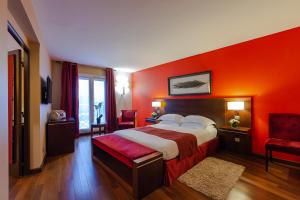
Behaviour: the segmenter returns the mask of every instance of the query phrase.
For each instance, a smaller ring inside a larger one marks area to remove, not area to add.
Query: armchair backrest
[[[135,121],[136,117],[136,115],[137,111],[135,110],[121,110],[121,118],[123,122],[130,122]]]
[[[298,114],[270,114],[269,117],[269,134],[271,138],[275,138],[282,139],[300,141],[300,115]]]

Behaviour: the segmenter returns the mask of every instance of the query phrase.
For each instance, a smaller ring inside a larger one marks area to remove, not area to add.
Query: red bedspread
[[[182,160],[175,158],[164,162],[165,173],[165,177],[164,184],[168,186],[172,184],[176,179],[201,161],[203,159],[217,151],[218,145],[218,138],[216,138],[209,141],[198,146],[198,151],[194,154],[193,155]]]
[[[181,160],[187,157],[194,155],[198,150],[197,142],[197,138],[193,135],[192,134],[184,133],[168,130],[155,128],[147,126],[145,127],[135,128],[136,131],[140,131],[149,134],[157,136],[166,139],[171,140],[176,142],[179,150],[179,160]]]
[[[92,138],[92,143],[94,144],[111,155],[125,164],[131,168],[133,164],[133,160],[137,159],[155,152],[157,151],[126,139],[117,135],[113,134],[109,134],[109,135],[100,136]]]

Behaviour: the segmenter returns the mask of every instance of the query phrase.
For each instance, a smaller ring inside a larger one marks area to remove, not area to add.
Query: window
[[[104,81],[102,80],[94,80],[93,95],[94,93],[94,105],[98,105],[101,101],[102,102],[102,106],[100,112],[103,116],[102,115],[101,122],[104,123],[105,121],[105,104],[104,106],[105,100],[105,93],[104,89],[105,89]],[[94,108],[94,123],[96,123],[97,113],[97,112]]]
[[[100,110],[99,114],[102,114],[101,120],[101,124],[105,122],[105,81],[102,79],[90,77],[80,77],[79,80],[79,126],[80,132],[84,132],[89,131],[91,122],[92,123],[97,123],[97,110],[95,109],[95,105],[97,105],[101,102],[102,102],[102,106]]]
[[[90,109],[90,105],[89,88],[89,80],[80,78],[79,81],[79,128],[82,129],[88,129],[90,126],[90,115],[89,113]]]

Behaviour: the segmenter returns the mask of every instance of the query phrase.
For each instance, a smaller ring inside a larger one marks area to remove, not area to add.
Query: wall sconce
[[[152,101],[152,106],[154,110],[154,112],[152,114],[152,118],[158,118],[160,114],[160,109],[162,106],[162,102],[160,101]]]
[[[234,114],[233,118],[229,120],[229,122],[231,125],[231,127],[236,128],[239,126],[240,122],[240,116],[238,111],[244,110],[245,109],[245,105],[244,101],[230,101],[232,102],[227,102],[227,110],[235,111]]]
[[[118,75],[116,78],[116,91],[123,96],[127,93],[128,93],[130,89],[129,88],[129,81],[127,76],[123,75]]]

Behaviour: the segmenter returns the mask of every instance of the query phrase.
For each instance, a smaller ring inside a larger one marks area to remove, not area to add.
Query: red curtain
[[[107,68],[106,71],[106,78],[105,95],[106,101],[105,99],[106,111],[106,120],[108,132],[112,132],[117,129],[116,128],[117,123],[116,108],[115,89],[114,78],[114,74],[113,69],[109,68]]]
[[[65,111],[66,112],[66,116],[67,118],[71,118],[71,117],[75,119],[76,126],[76,130],[75,135],[77,138],[79,135],[79,116],[78,112],[79,108],[79,100],[78,89],[79,91],[78,84],[78,67],[76,63],[64,62],[63,61],[62,68],[62,74],[61,81],[62,79],[61,90],[61,109]]]

